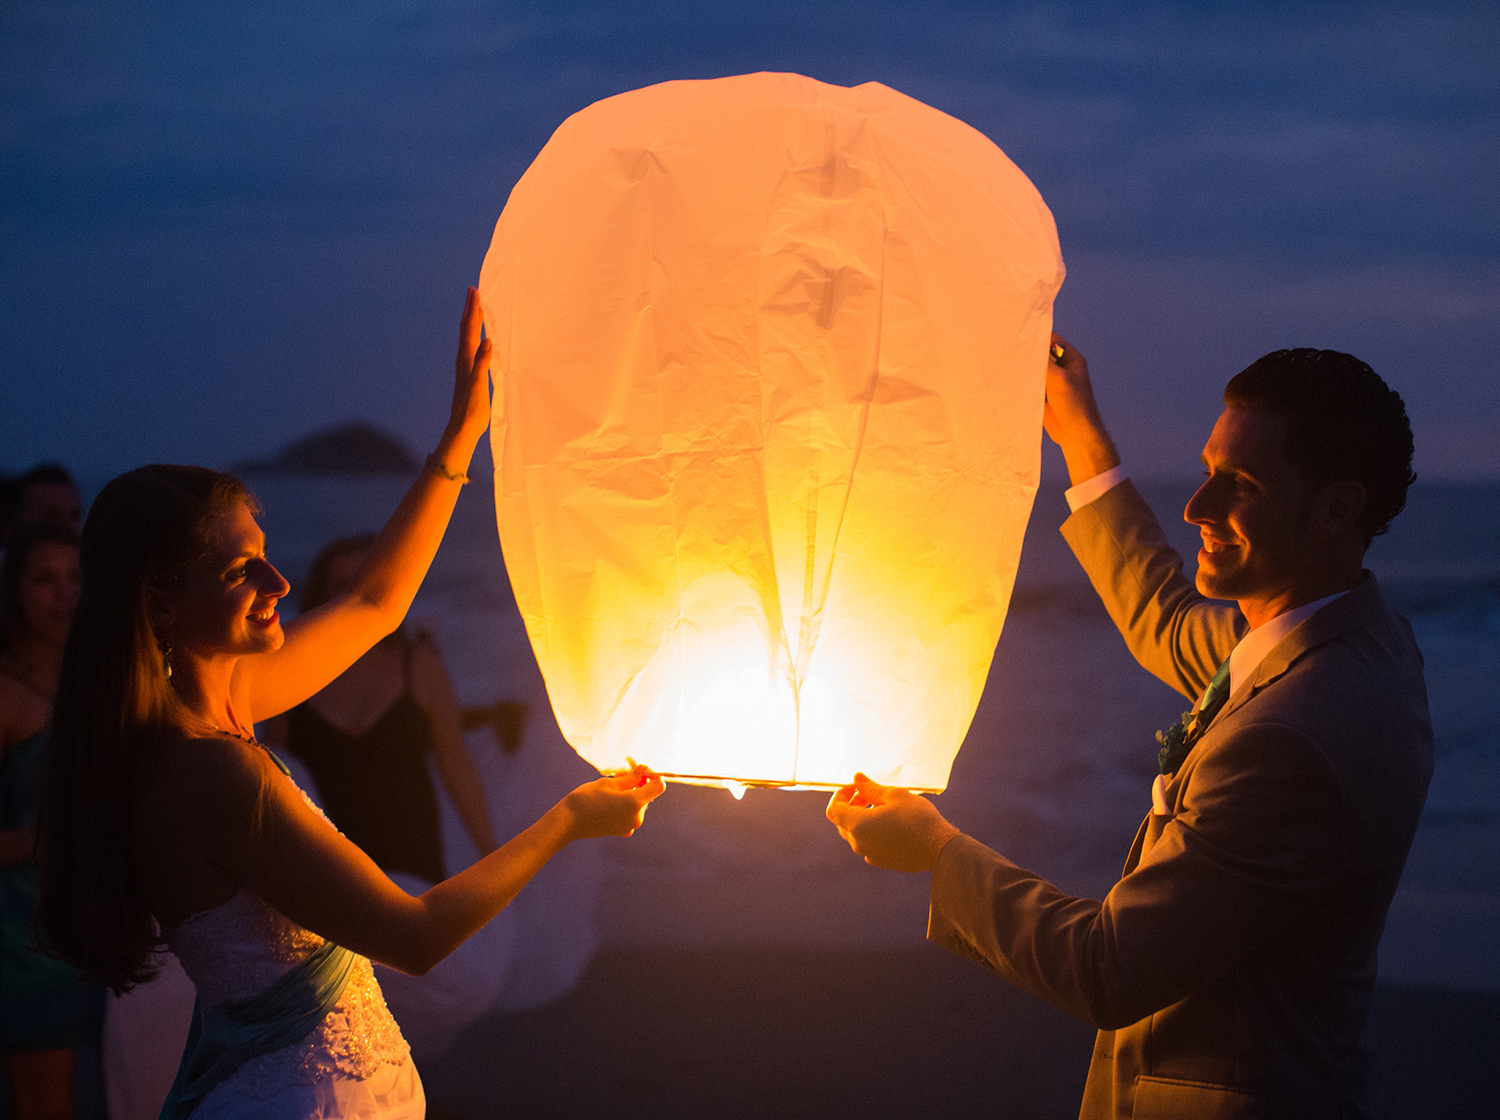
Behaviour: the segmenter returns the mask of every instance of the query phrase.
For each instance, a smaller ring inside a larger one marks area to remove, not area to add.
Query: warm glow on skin
[[[1205,597],[1236,600],[1252,629],[1295,607],[1353,587],[1360,577],[1363,543],[1355,523],[1364,499],[1358,483],[1335,483],[1313,490],[1284,454],[1287,426],[1284,419],[1262,411],[1229,408],[1221,414],[1201,455],[1206,478],[1184,509],[1184,519],[1198,527],[1203,542],[1197,555],[1196,587]]]
[[[162,595],[172,616],[168,625],[174,644],[190,656],[205,657],[215,654],[235,656],[271,652],[285,641],[276,604],[291,588],[265,555],[265,535],[244,503],[237,503],[221,517],[215,530],[215,545],[209,556],[192,567],[178,584]]]
[[[213,726],[247,726],[251,717],[212,705],[206,697],[229,694],[229,681],[240,657],[278,651],[286,640],[276,603],[290,591],[288,583],[266,557],[265,536],[246,504],[238,502],[221,516],[213,531],[214,544],[209,555],[192,566],[176,584],[153,595],[152,606],[155,626],[171,647],[175,686],[194,711],[213,713],[207,717]]]

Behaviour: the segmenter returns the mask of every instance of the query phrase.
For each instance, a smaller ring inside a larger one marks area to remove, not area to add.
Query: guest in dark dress
[[[387,871],[406,871],[432,884],[445,878],[436,798],[426,760],[430,751],[440,778],[480,856],[495,848],[479,774],[464,746],[461,716],[449,677],[437,650],[423,638],[412,639],[399,628],[313,697],[290,711],[266,732],[304,762],[317,785],[323,807],[335,826]],[[298,606],[303,613],[314,609],[344,590],[354,578],[375,536],[364,535],[337,540],[324,548],[314,560]]]
[[[321,691],[266,726],[265,735],[305,765],[329,820],[403,887],[416,894],[446,877],[437,799],[428,762],[429,757],[480,857],[495,847],[481,780],[463,740],[465,721],[439,653],[429,641],[397,629]],[[419,1060],[430,1060],[445,1051],[465,1025],[496,1006],[514,953],[516,913],[508,909],[426,975],[415,978],[375,966],[387,1003]],[[298,603],[303,613],[313,610],[351,585],[375,537],[371,534],[332,541],[314,559]]]

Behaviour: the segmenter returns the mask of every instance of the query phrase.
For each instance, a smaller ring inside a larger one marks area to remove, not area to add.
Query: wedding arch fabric
[[[1032,183],[987,137],[952,117],[875,82],[848,89],[792,74],[762,73],[721,79],[669,82],[602,100],[566,119],[510,193],[480,275],[497,384],[491,433],[499,530],[509,576],[562,731],[581,756],[606,773],[639,761],[681,778],[781,785],[841,785],[857,771],[905,788],[942,789],[980,696],[1007,608],[1038,476],[1044,377],[1054,297],[1065,275],[1052,216]]]

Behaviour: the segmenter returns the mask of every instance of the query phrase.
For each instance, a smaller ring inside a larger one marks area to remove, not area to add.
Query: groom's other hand
[[[931,871],[940,849],[960,831],[943,817],[927,798],[903,789],[879,784],[859,772],[852,784],[838,789],[831,798],[825,814],[853,850],[873,866],[907,872]]]

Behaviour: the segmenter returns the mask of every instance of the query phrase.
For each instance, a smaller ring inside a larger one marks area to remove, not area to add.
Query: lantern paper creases
[[[882,783],[940,791],[972,718],[1006,613],[1038,474],[1043,385],[1054,298],[1064,273],[1054,223],[1036,189],[993,143],[964,123],[876,83],[847,89],[784,73],[657,85],[600,101],[566,120],[512,190],[480,277],[497,383],[492,430],[499,530],[511,582],[564,736],[603,772],[642,762],[670,776],[758,785],[837,785],[861,769]]]

